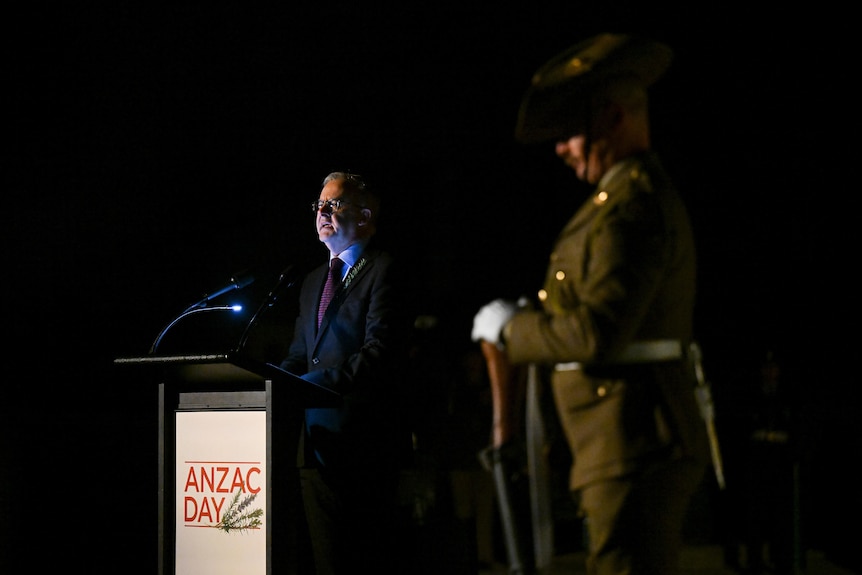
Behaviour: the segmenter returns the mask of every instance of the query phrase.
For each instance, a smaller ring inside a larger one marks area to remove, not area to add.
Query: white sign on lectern
[[[176,549],[175,566],[177,575],[199,574],[214,575],[242,573],[246,575],[266,573],[266,440],[266,411],[237,411],[181,411],[176,413]]]

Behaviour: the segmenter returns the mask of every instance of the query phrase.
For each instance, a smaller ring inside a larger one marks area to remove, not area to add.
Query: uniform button
[[[594,198],[594,204],[599,205],[600,205],[606,202],[608,198],[608,194],[606,191],[602,190],[597,193]]]
[[[319,364],[320,363],[320,359],[316,357],[312,359],[312,363],[315,365]]]
[[[541,288],[538,292],[538,298],[540,301],[544,301],[547,299],[548,295],[547,291]]]
[[[596,392],[597,396],[602,397],[604,397],[607,393],[607,388],[603,385],[598,387],[597,386]]]
[[[559,270],[555,273],[555,277],[558,281],[562,281],[566,276],[565,272],[563,270]]]

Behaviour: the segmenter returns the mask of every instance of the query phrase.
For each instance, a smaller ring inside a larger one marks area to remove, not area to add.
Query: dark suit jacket
[[[704,426],[695,403],[692,373],[681,361],[614,369],[614,358],[629,344],[642,340],[675,339],[686,345],[692,340],[696,264],[694,239],[685,207],[654,154],[644,154],[614,166],[614,173],[578,211],[561,232],[552,253],[540,299],[543,310],[517,314],[508,330],[507,351],[512,362],[534,362],[551,366],[557,363],[580,362],[585,369],[552,372],[552,384],[558,411],[575,459],[571,484],[574,489],[597,479],[621,476],[639,467],[644,461],[658,456],[693,457],[703,462],[708,452]]]
[[[343,398],[340,406],[305,409],[305,435],[299,456],[299,465],[320,464],[329,468],[384,466],[396,465],[410,447],[411,441],[402,406],[407,384],[404,373],[412,327],[404,274],[390,255],[369,245],[351,270],[330,304],[318,331],[317,324],[317,309],[328,266],[324,264],[308,273],[300,291],[300,310],[290,347],[281,367],[308,380],[336,391]]]

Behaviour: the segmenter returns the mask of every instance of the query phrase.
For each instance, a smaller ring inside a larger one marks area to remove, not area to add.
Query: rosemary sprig
[[[223,515],[221,521],[215,525],[215,528],[222,530],[227,533],[234,531],[238,531],[242,532],[250,529],[259,528],[262,523],[263,510],[259,508],[247,511],[246,510],[255,498],[257,494],[249,494],[241,499],[242,489],[238,489],[235,494],[229,506]]]

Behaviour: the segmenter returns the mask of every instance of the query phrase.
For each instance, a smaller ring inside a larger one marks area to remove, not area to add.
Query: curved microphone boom
[[[189,306],[166,326],[161,331],[156,338],[150,349],[149,353],[152,354],[156,351],[161,341],[169,329],[182,319],[192,314],[205,311],[238,311],[242,309],[242,306],[223,306],[207,307],[207,303],[220,296],[233,290],[243,289],[254,282],[255,278],[246,272],[240,272],[232,276],[229,283],[225,286],[213,292],[204,295],[203,299]]]
[[[224,306],[202,307],[192,308],[185,311],[168,324],[159,334],[152,345],[149,352],[151,354],[155,353],[161,341],[170,328],[187,316],[201,312],[222,311],[232,311],[237,312],[242,310],[242,306],[238,305],[234,305],[232,306]]]

